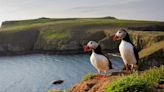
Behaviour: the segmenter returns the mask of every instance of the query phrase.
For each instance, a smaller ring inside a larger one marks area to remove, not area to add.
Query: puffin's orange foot
[[[133,72],[130,70],[125,70],[125,74],[131,74]]]
[[[106,75],[101,75],[99,74],[94,77],[97,79],[104,79],[110,76]]]

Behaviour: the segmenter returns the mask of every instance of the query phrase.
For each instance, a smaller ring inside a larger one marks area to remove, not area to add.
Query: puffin
[[[129,37],[129,35],[127,31],[125,30],[127,29],[120,29],[112,36],[113,40],[113,41],[120,40],[121,40],[121,43],[119,45],[119,51],[124,63],[126,71],[130,70],[131,68],[131,70],[134,69],[138,69],[138,65],[139,57],[138,52],[136,48],[132,42],[131,41]],[[130,65],[130,69],[129,68]]]
[[[102,53],[101,46],[95,41],[90,41],[87,43],[88,44],[84,46],[84,52],[87,52],[92,51],[90,58],[90,60],[91,64],[95,67],[98,73],[98,75],[101,75],[101,72],[104,72],[105,74],[106,75],[109,69],[112,69],[112,63],[111,62],[106,55]]]

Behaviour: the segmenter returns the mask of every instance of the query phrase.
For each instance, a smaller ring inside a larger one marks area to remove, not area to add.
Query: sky
[[[31,19],[43,17],[58,18],[63,18],[82,17],[96,17],[113,16],[120,19],[147,20],[151,20],[164,21],[164,0],[0,0],[0,23],[3,21],[12,20],[16,20]]]

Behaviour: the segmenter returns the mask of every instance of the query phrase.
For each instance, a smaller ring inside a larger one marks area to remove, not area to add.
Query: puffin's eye
[[[92,45],[92,42],[91,43]]]
[[[118,32],[121,33],[121,31]]]

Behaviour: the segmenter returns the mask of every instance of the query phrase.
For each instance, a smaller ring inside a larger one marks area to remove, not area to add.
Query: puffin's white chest
[[[90,58],[91,63],[96,69],[103,70],[108,70],[109,69],[109,65],[108,67],[109,63],[108,60],[105,56],[97,54],[94,52],[93,52]]]
[[[122,58],[125,64],[130,64],[128,65],[135,64],[136,64],[136,60],[133,49],[134,48],[132,44],[123,40],[122,40],[119,46],[119,50]]]

